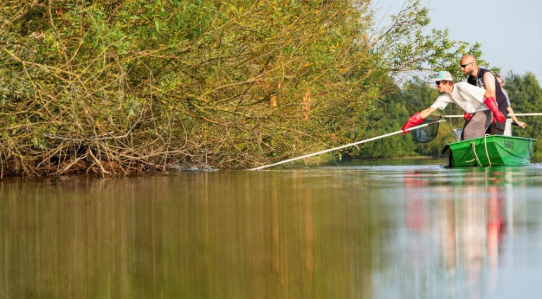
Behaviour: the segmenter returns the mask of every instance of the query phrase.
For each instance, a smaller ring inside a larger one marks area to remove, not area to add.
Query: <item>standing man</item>
[[[486,91],[484,95],[484,99],[491,99],[497,102],[498,108],[505,118],[508,114],[508,109],[509,105],[503,92],[496,78],[489,70],[478,67],[475,59],[472,55],[468,54],[462,57],[460,64],[464,75],[469,75],[467,81],[468,83],[485,89]],[[488,130],[488,134],[503,135],[505,128],[505,122],[497,119],[494,123],[493,122]],[[465,119],[468,119],[468,115],[465,115]]]
[[[491,111],[495,118],[500,122],[504,122],[505,118],[503,114],[498,110],[496,102],[490,98],[484,98],[485,90],[481,88],[471,85],[465,82],[461,82],[454,84],[453,79],[450,73],[446,71],[440,71],[437,77],[431,80],[435,81],[437,89],[442,93],[432,105],[424,110],[414,114],[404,125],[402,129],[404,133],[408,133],[410,128],[422,123],[425,118],[438,109],[443,109],[450,103],[454,103],[467,113],[471,115],[471,118],[465,122],[462,135],[462,140],[484,136],[492,121]]]

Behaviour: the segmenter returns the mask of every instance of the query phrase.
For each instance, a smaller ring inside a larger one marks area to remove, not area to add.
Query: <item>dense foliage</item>
[[[0,5],[3,20],[0,24],[0,176],[14,174],[51,175],[86,171],[101,174],[170,169],[184,165],[207,166],[218,168],[244,168],[277,161],[288,157],[347,143],[375,133],[373,124],[383,103],[392,98],[397,88],[390,78],[414,71],[440,69],[456,64],[461,52],[478,52],[479,47],[448,40],[446,30],[435,30],[426,35],[421,32],[429,24],[427,9],[419,7],[419,1],[408,1],[387,27],[375,26],[375,13],[369,0],[306,1],[288,0],[247,1],[185,0],[136,1],[112,0],[88,1],[35,0],[31,1],[3,1]],[[402,104],[398,101],[386,103],[388,108]],[[405,107],[400,113],[408,114]]]

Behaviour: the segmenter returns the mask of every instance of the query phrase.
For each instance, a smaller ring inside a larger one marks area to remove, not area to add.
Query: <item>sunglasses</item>
[[[441,81],[436,81],[436,83],[435,81],[436,85],[440,85],[441,83]]]
[[[473,63],[474,62],[469,62],[471,63],[464,64],[460,64],[461,68],[464,68]]]

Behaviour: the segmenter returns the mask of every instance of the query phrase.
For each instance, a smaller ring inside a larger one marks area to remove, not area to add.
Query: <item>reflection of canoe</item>
[[[440,155],[446,160],[446,166],[452,167],[475,166],[521,166],[530,164],[530,159],[533,153],[534,143],[537,139],[518,137],[494,135],[488,135],[488,136],[451,143],[445,146]]]

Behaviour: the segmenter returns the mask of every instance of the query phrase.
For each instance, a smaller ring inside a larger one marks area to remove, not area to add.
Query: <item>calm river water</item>
[[[409,160],[407,165],[386,165],[384,161],[370,165],[342,164],[294,170],[278,170],[195,173],[112,178],[66,177],[43,179],[4,178],[0,185],[0,298],[540,298],[542,291],[542,166],[445,169],[440,160]]]

